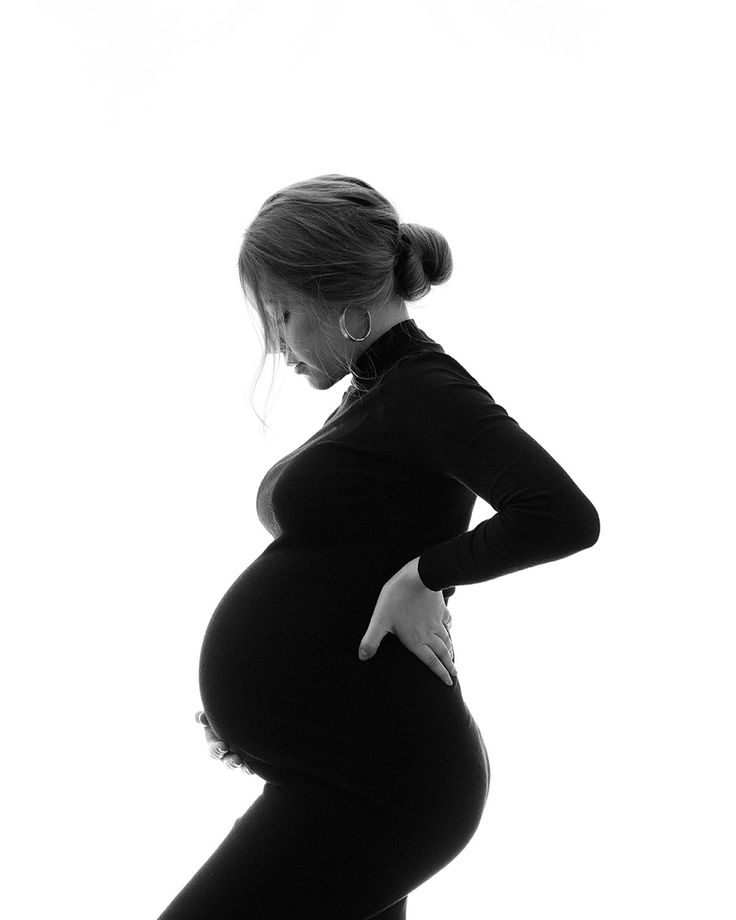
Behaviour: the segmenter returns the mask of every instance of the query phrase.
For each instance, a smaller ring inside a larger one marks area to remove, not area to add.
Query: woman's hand
[[[203,711],[198,711],[195,715],[195,720],[204,726],[205,735],[210,751],[210,756],[216,759],[220,759],[229,767],[233,769],[241,767],[247,772],[252,774],[253,771],[248,767],[237,753],[230,752],[225,742],[217,737],[209,724],[207,717]]]
[[[359,657],[365,661],[374,655],[386,633],[392,633],[433,672],[449,686],[453,683],[452,678],[457,676],[452,641],[448,629],[451,624],[451,617],[441,592],[428,589],[418,577],[418,556],[400,569],[382,588],[367,630],[362,639],[359,648]]]

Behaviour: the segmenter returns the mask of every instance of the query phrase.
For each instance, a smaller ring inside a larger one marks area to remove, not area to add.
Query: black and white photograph
[[[2,8],[2,505],[4,917],[126,920],[655,920],[732,920],[736,915],[736,607],[731,575],[734,546],[734,342],[736,223],[736,15],[725,1],[469,0],[359,4],[350,0],[31,1]]]

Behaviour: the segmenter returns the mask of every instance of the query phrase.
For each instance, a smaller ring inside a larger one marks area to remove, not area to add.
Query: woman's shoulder
[[[479,390],[492,399],[491,395],[484,385],[456,358],[438,345],[419,349],[403,356],[384,374],[381,383],[382,394],[389,397],[398,393],[424,395],[448,390],[458,392],[462,389],[469,389]]]

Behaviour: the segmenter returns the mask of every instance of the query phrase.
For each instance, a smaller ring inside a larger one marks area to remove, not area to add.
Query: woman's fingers
[[[453,653],[452,648],[447,645],[439,636],[430,637],[430,646],[437,656],[451,678],[450,685],[453,679],[457,677],[457,670],[453,658]]]
[[[209,726],[205,726],[204,731],[206,740],[208,743],[217,742],[222,742],[223,746],[228,747],[214,732]]]
[[[223,759],[228,752],[228,748],[222,740],[209,741],[210,756],[216,759]]]
[[[440,635],[440,639],[444,642],[449,650],[452,661],[454,662],[455,657],[454,654],[454,649],[452,639],[447,624],[443,623],[444,633],[443,635]]]
[[[221,739],[217,737],[211,728],[204,712],[199,710],[195,715],[196,721],[203,725],[211,757],[221,760],[229,769],[237,769],[241,768],[249,774],[253,774],[253,770],[245,763],[241,755],[230,751],[226,743]]]
[[[230,751],[224,741],[217,739],[213,736],[213,740],[209,741],[210,754],[213,758],[221,760],[229,768],[233,769],[242,768],[249,773],[253,772],[244,762],[242,757],[237,753]]]
[[[210,755],[214,758],[221,759],[227,755],[229,750],[227,744],[215,734],[209,725],[203,723],[205,736],[210,751]]]
[[[457,673],[449,651],[440,636],[432,635],[426,643],[421,645],[415,653],[446,685],[452,686],[453,678]]]

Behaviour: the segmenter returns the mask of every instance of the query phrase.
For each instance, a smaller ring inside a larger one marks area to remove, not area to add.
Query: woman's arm
[[[438,474],[453,477],[493,507],[497,513],[473,529],[425,549],[419,555],[418,574],[426,588],[436,591],[459,585],[478,583],[539,564],[560,559],[593,545],[601,532],[597,509],[555,459],[523,429],[455,359],[445,353],[430,352],[402,360],[382,381],[385,416],[395,451],[409,463]]]

